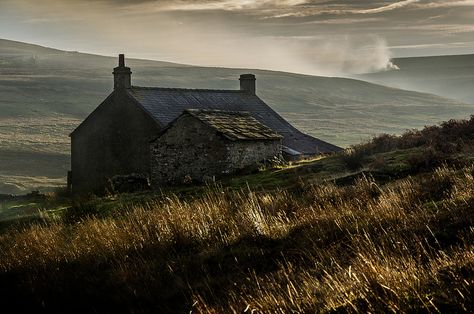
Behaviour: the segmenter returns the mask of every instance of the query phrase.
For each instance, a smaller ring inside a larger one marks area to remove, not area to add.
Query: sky
[[[269,69],[319,75],[346,75],[376,71],[393,68],[390,58],[404,56],[437,55],[474,53],[474,0],[403,0],[399,1],[365,0],[177,0],[0,0],[0,38],[22,41],[67,50],[112,55],[125,52],[126,56],[198,65]]]

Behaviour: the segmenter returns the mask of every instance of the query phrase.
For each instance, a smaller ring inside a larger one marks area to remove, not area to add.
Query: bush
[[[474,115],[468,120],[451,120],[442,123],[438,126],[428,126],[421,130],[409,130],[400,136],[384,134],[375,137],[367,143],[356,145],[347,150],[342,153],[342,160],[350,170],[359,170],[367,160],[369,156],[379,153],[389,152],[398,149],[425,148],[423,152],[409,157],[408,163],[414,172],[430,170],[440,166],[449,159],[454,160],[451,155],[461,152],[466,152],[471,153],[474,148]],[[368,166],[372,169],[382,169],[385,165],[383,158],[378,158]]]
[[[430,146],[444,153],[452,153],[460,150],[467,145],[474,143],[474,115],[468,120],[451,120],[442,123],[438,126],[427,126],[421,130],[408,130],[400,136],[386,134],[382,134],[373,138],[370,142],[352,147],[353,150],[359,151],[358,153],[372,154],[386,152],[398,149],[406,149],[425,146]]]
[[[421,152],[422,153],[417,153],[410,156],[407,160],[411,170],[411,172],[416,173],[418,172],[429,171],[438,167],[442,166],[447,161],[448,157],[447,155],[433,148],[428,148]]]
[[[366,151],[362,150],[357,147],[353,147],[346,150],[342,153],[342,159],[346,166],[351,170],[357,170],[361,168],[365,159],[367,155]]]
[[[398,143],[398,139],[397,136],[388,134],[383,134],[376,137],[375,136],[369,146],[372,153],[384,152],[393,150],[393,149],[397,148]]]

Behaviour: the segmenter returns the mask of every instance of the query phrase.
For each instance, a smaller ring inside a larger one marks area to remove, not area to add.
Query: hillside
[[[13,308],[18,312],[63,313],[109,313],[113,312],[158,313],[470,313],[474,303],[474,171],[472,153],[474,149],[474,117],[466,121],[453,121],[396,136],[381,136],[341,154],[260,171],[245,176],[229,178],[210,186],[184,185],[161,191],[72,200],[58,194],[0,201],[0,290],[5,308]]]
[[[474,104],[474,91],[472,87],[474,84],[474,54],[469,55],[438,56],[422,57],[396,58],[391,61],[398,66],[400,70],[392,70],[384,72],[366,74],[358,77],[358,78],[375,83],[399,88],[431,93],[464,102]]]
[[[116,65],[117,59],[75,52],[68,52],[0,39],[0,193],[20,193],[36,187],[52,187],[64,184],[65,174],[69,167],[69,133],[108,95],[112,87],[112,68]],[[451,118],[461,118],[469,116],[472,112],[470,105],[432,95],[390,88],[352,79],[309,76],[287,73],[257,70],[195,67],[155,61],[137,60],[127,60],[132,70],[133,85],[151,86],[201,88],[238,88],[238,76],[243,72],[254,72],[257,76],[257,88],[259,96],[302,131],[332,143],[345,147],[380,133],[400,133],[407,129],[416,128]]]

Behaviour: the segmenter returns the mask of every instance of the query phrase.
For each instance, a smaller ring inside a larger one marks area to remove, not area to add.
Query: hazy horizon
[[[111,56],[124,53],[130,58],[136,58],[165,61],[202,66],[266,69],[316,75],[347,75],[393,68],[390,59],[396,57],[467,54],[474,53],[474,24],[471,19],[474,14],[474,0],[446,1],[406,0],[402,1],[364,0],[350,3],[340,0],[327,1],[319,0],[193,0],[165,1],[141,0],[137,1],[121,0],[45,0],[41,1],[23,0],[0,0],[0,38],[35,44],[58,49]]]

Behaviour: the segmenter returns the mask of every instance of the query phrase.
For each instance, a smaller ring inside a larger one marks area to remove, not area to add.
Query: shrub
[[[398,147],[398,139],[395,135],[383,134],[373,138],[372,142],[368,145],[370,148],[371,153],[385,152],[390,151]]]
[[[342,154],[342,160],[345,164],[350,170],[357,170],[361,168],[367,156],[367,152],[363,150],[358,147],[351,147],[353,148],[346,149]]]
[[[408,130],[400,136],[385,134],[377,136],[367,143],[351,147],[354,151],[359,151],[355,154],[364,154],[366,155],[391,151],[395,149],[406,149],[425,146],[430,146],[443,153],[452,153],[458,151],[474,142],[474,115],[468,120],[451,120],[442,123],[438,126],[427,126],[421,130]]]
[[[447,161],[448,157],[447,155],[431,147],[426,149],[419,153],[412,154],[407,158],[407,162],[409,165],[412,173],[424,172],[429,171],[436,168],[441,166]]]

